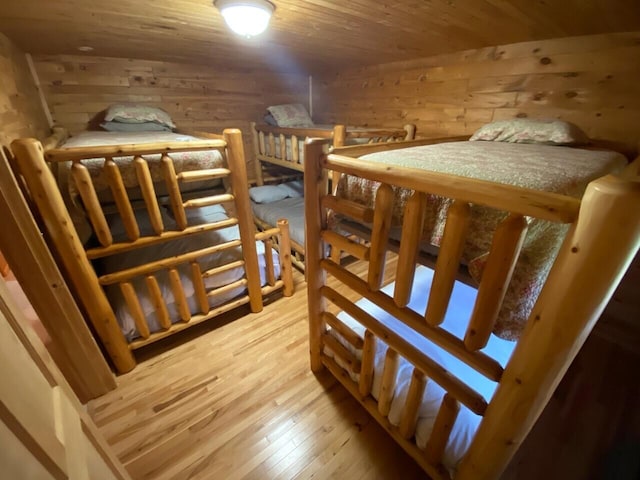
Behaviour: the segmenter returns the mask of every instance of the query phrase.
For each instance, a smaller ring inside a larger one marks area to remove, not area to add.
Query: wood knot
[[[515,380],[516,384],[521,385],[522,385],[522,380],[516,377]]]
[[[527,113],[521,112],[516,115],[516,118],[527,118]]]
[[[577,253],[579,251],[578,247],[575,246],[571,248],[571,252],[573,253]]]
[[[552,63],[551,59],[548,57],[543,57],[540,59],[540,63],[543,65],[548,65]]]
[[[578,94],[577,92],[573,91],[569,91],[565,93],[566,98],[575,98]]]

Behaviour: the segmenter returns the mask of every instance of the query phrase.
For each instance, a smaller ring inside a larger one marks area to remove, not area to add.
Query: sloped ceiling
[[[91,46],[93,55],[205,64],[236,69],[270,68],[275,70],[317,73],[331,69],[404,60],[488,46],[579,35],[637,30],[640,23],[640,3],[636,0],[415,0],[408,1],[356,0],[329,1],[325,0],[274,0],[276,11],[268,31],[260,37],[249,40],[238,37],[229,31],[211,0],[0,0],[0,31],[9,37],[25,52],[37,54],[78,54],[78,46]]]

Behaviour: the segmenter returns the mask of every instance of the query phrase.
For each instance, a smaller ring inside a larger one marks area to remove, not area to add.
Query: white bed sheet
[[[290,235],[293,240],[303,247],[305,242],[304,233],[305,229],[304,206],[304,197],[290,197],[278,201],[267,203],[258,203],[252,202],[252,209],[255,216],[270,225],[276,226],[279,219],[286,218],[289,223]]]
[[[102,262],[102,270],[107,273],[124,269],[234,240],[240,238],[238,226],[193,235],[109,257]],[[107,294],[123,333],[129,341],[139,336],[135,323],[118,285],[113,285],[106,288]],[[161,329],[143,277],[132,281],[151,332],[157,331]],[[228,217],[223,207],[217,205],[187,210],[187,218],[189,226],[220,221]],[[242,252],[240,246],[203,257],[198,260],[202,272],[218,266],[242,259]],[[156,275],[172,324],[180,320],[167,270],[162,270]],[[207,291],[224,286],[239,280],[245,276],[245,268],[239,267],[204,279],[205,287]],[[191,314],[199,313],[199,308],[195,297],[189,262],[177,267]],[[223,304],[246,292],[246,287],[239,287],[219,295],[208,298],[211,307]],[[261,286],[266,283],[265,249],[262,241],[256,242],[260,271]],[[151,235],[152,230],[146,211],[135,211],[141,235]],[[124,231],[119,215],[109,224],[115,240],[123,235]],[[163,221],[167,230],[177,229],[174,221],[163,211]],[[275,275],[279,277],[280,271],[279,256],[273,251]]]
[[[367,300],[362,298],[357,304],[364,310],[411,342],[448,371],[478,392],[489,402],[498,385],[413,330],[405,324]],[[462,405],[444,453],[443,464],[453,473],[470,445],[480,422],[481,418]],[[476,298],[477,290],[461,282],[456,282],[448,309],[442,327],[462,339]],[[423,397],[416,429],[416,442],[419,448],[424,449],[431,432],[445,391],[429,378]],[[389,419],[392,424],[399,425],[403,406],[410,384],[413,367],[409,362],[401,358]],[[409,308],[419,313],[424,314],[433,276],[433,270],[423,266],[417,266]],[[487,345],[482,351],[496,360],[504,367],[508,361],[516,343],[501,339],[492,334]],[[372,392],[373,397],[377,399],[380,392],[382,374],[387,347],[382,341],[377,340],[374,378]],[[343,311],[337,316],[363,338],[365,328]],[[360,358],[361,352],[354,350],[334,329],[329,332],[346,347]],[[324,352],[344,368],[347,366],[326,346]],[[393,296],[394,283],[382,289],[388,295]],[[360,375],[351,373],[351,378],[357,382]]]

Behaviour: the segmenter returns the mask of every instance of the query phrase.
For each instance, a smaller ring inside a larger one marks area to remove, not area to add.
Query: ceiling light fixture
[[[275,9],[275,5],[267,0],[215,0],[214,5],[219,9],[227,24],[235,33],[246,37],[250,37],[258,35],[264,32],[268,26],[271,16]]]

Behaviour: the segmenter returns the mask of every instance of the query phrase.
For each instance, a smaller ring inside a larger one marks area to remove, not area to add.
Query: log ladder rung
[[[332,231],[322,231],[321,234],[322,239],[340,251],[344,251],[360,260],[368,261],[370,257],[370,248],[366,246],[356,242],[337,233]]]
[[[374,209],[366,207],[355,202],[337,197],[333,195],[327,195],[322,198],[322,206],[327,209],[330,209],[337,213],[358,221],[366,223],[373,223]]]
[[[191,182],[207,180],[212,180],[225,177],[231,174],[230,170],[225,168],[216,168],[214,169],[207,169],[184,172],[179,173],[176,177],[178,181],[181,181],[186,183]]]
[[[188,209],[191,208],[197,208],[225,203],[230,202],[234,200],[234,196],[230,194],[220,194],[222,195],[217,195],[195,199],[189,200],[183,203],[183,207]]]

